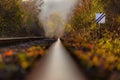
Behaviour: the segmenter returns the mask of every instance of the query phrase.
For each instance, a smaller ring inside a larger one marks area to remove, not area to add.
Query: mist
[[[65,29],[65,24],[67,23],[68,19],[72,18],[71,17],[70,15],[74,9],[75,5],[77,1],[78,0],[43,0],[44,2],[44,3],[41,7],[41,11],[39,15],[39,19],[43,26],[45,33],[46,37],[59,37],[63,36]]]

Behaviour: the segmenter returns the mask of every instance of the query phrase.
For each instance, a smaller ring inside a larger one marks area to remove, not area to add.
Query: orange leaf
[[[87,45],[91,50],[94,46],[92,44],[89,44]]]
[[[6,52],[5,55],[6,56],[12,56],[13,55],[13,51],[11,50],[10,50]]]
[[[75,52],[78,56],[81,56],[83,53],[83,51],[79,50]]]
[[[97,56],[94,56],[93,58],[93,62],[97,67],[99,64],[99,60]]]

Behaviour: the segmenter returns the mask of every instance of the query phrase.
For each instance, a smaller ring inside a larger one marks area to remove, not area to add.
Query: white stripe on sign
[[[105,23],[105,13],[97,13],[96,16],[96,23]]]

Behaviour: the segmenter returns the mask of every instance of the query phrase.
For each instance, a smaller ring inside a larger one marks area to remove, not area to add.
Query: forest
[[[85,74],[89,77],[90,80],[118,80],[120,79],[119,74],[120,76],[120,0],[82,0],[82,2],[80,1],[75,7],[75,8],[69,16],[71,16],[71,17],[68,22],[65,23],[65,30],[64,34],[61,38],[63,41],[64,46],[71,52],[71,55],[75,56],[79,62],[79,64],[84,70]],[[41,11],[36,4],[36,1],[31,1],[27,2],[27,3],[20,0],[0,0],[0,36],[1,38],[8,37],[15,37],[36,36],[44,36],[43,24],[42,24],[41,20],[39,20],[38,16]],[[96,13],[105,13],[106,21],[105,19],[105,24],[100,24],[96,23],[95,19]],[[35,47],[31,47],[33,48],[28,49],[28,54],[30,57],[34,55],[36,57],[34,54],[34,50],[36,51],[36,49],[36,47]],[[37,47],[37,48],[39,48],[37,49],[39,53],[36,52],[36,56],[37,55],[40,54],[44,55],[44,50],[41,49],[41,47]],[[41,2],[38,6],[42,6]],[[38,50],[39,49],[43,52],[42,53]],[[11,52],[6,52],[9,53]],[[24,63],[23,66],[24,68]]]
[[[16,37],[25,36],[40,36],[42,34],[43,36],[43,30],[40,29],[43,29],[39,26],[41,26],[37,17],[38,15],[39,9],[37,8],[36,1],[25,2],[21,0],[0,0],[0,36],[3,37],[13,37],[18,36]]]
[[[70,23],[68,23],[71,27],[71,32],[68,32],[69,36],[67,34],[65,38],[67,43],[63,43],[71,49],[69,50],[74,53],[74,55],[78,57],[78,60],[80,60],[80,65],[86,70],[85,72],[89,77],[93,77],[92,78],[91,80],[118,80],[120,79],[120,77],[118,77],[120,69],[120,29],[120,5],[119,7],[120,1],[116,0],[83,0],[82,5],[80,4],[77,5],[75,9],[74,14],[72,14],[72,19]],[[105,24],[100,24],[100,28],[98,23],[96,23],[95,18],[96,13],[105,13],[106,19],[106,20]],[[70,45],[71,47],[69,47]],[[72,50],[71,48],[72,47]],[[91,73],[93,74],[90,74]],[[93,78],[94,76],[94,79]]]

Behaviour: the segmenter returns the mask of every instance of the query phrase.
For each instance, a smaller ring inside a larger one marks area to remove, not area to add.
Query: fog
[[[43,0],[44,2],[44,3],[41,8],[41,11],[39,15],[39,20],[42,22],[45,33],[46,36],[49,37],[61,37],[64,33],[65,25],[68,20],[69,19],[71,18],[70,14],[73,12],[75,5],[77,1],[78,0]]]

